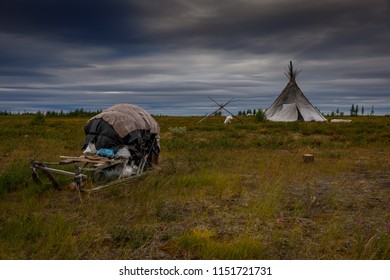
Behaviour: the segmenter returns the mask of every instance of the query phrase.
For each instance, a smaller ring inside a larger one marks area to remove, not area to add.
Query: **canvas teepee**
[[[265,113],[268,120],[273,121],[289,122],[290,121],[326,121],[325,117],[316,109],[304,95],[300,89],[296,82],[296,78],[300,72],[294,69],[293,68],[291,60],[288,67],[288,71],[285,74],[289,80],[287,85],[278,97],[268,109],[266,109]]]

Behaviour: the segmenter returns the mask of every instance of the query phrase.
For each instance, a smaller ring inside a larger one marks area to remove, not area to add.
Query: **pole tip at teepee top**
[[[302,70],[297,70],[293,69],[293,65],[291,60],[290,63],[288,66],[288,68],[286,72],[284,73],[286,76],[290,81],[291,82],[295,82],[296,78],[299,74],[301,71]]]

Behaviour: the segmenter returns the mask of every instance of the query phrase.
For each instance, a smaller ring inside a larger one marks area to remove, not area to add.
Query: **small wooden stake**
[[[304,154],[303,156],[303,160],[305,163],[314,162],[314,155],[312,154]]]

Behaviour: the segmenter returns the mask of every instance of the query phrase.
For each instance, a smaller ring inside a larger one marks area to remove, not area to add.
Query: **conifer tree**
[[[355,112],[355,107],[353,103],[350,110],[350,116],[354,116]]]

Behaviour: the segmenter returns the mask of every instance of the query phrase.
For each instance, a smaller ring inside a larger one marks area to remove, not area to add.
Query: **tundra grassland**
[[[256,122],[253,117],[242,117],[242,123],[235,119],[228,125],[223,124],[224,117],[210,118],[199,124],[200,117],[155,117],[161,128],[161,149],[159,169],[129,184],[119,183],[111,188],[92,194],[80,193],[69,188],[59,191],[46,184],[39,186],[32,181],[29,166],[30,158],[45,161],[58,161],[60,155],[77,156],[82,154],[81,147],[84,137],[83,127],[88,118],[33,117],[35,116],[0,116],[0,259],[252,259],[390,259],[390,117],[350,117],[352,123],[286,123]],[[314,162],[304,163],[302,156],[307,153],[314,154]]]

